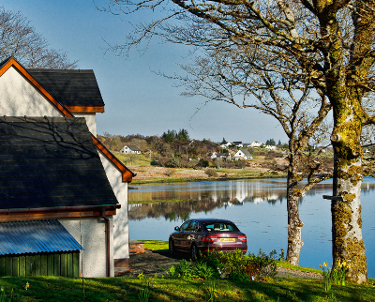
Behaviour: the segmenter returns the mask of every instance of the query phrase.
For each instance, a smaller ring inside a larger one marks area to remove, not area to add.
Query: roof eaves
[[[0,214],[21,213],[28,213],[39,212],[37,213],[46,212],[64,212],[85,211],[95,211],[99,209],[101,210],[104,208],[111,210],[112,209],[117,209],[121,208],[121,204],[102,204],[100,205],[76,206],[67,206],[47,207],[25,208],[16,208],[4,209],[0,209]]]
[[[104,113],[104,106],[65,106],[65,108],[74,113]]]

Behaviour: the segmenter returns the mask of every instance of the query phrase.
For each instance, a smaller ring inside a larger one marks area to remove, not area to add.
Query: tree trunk
[[[367,263],[364,244],[362,236],[362,226],[360,196],[363,177],[362,174],[362,151],[360,143],[360,136],[362,128],[362,122],[359,107],[358,109],[359,100],[352,97],[351,101],[348,97],[343,100],[338,100],[334,105],[335,123],[333,133],[331,138],[335,154],[335,169],[333,195],[339,200],[332,200],[331,210],[332,212],[332,230],[333,252],[333,259],[334,267],[340,261],[345,261],[350,267],[347,274],[347,280],[358,283],[367,282]]]
[[[302,236],[302,232],[303,222],[299,218],[299,201],[301,194],[297,187],[298,183],[297,176],[290,172],[288,172],[287,189],[287,198],[288,220],[288,241],[287,260],[289,264],[298,265],[300,252],[303,245]]]

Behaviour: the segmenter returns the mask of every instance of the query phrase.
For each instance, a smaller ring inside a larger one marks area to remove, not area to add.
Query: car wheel
[[[171,238],[169,241],[169,253],[170,255],[174,255],[175,254],[175,250],[173,241]]]
[[[198,255],[198,249],[196,245],[197,244],[193,244],[191,247],[191,260],[195,261],[196,259],[197,261]]]

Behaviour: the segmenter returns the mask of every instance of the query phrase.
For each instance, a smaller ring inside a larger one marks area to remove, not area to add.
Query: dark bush
[[[206,169],[205,173],[210,177],[218,177],[218,173],[213,169],[209,168],[210,169]]]
[[[158,165],[162,167],[165,167],[167,163],[170,159],[169,157],[160,157],[158,160]]]
[[[201,159],[198,165],[199,165],[199,167],[205,168],[209,166],[209,162],[207,160]]]
[[[165,167],[172,168],[176,168],[180,167],[180,160],[177,158],[174,157],[170,159],[166,162]]]

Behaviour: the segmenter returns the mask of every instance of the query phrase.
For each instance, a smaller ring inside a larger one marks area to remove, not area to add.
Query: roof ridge
[[[46,116],[42,117],[34,116],[30,117],[26,116],[7,116],[3,115],[5,116],[0,116],[0,122],[3,123],[21,123],[30,122],[41,123],[43,122],[48,123],[52,122],[53,123],[86,123],[85,118],[83,117],[66,117],[68,116],[60,117],[48,117]]]
[[[28,68],[27,70],[30,72],[58,72],[63,73],[61,72],[68,73],[86,73],[91,72],[89,73],[94,73],[94,70],[92,69],[53,69],[35,68]]]

